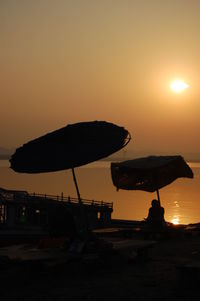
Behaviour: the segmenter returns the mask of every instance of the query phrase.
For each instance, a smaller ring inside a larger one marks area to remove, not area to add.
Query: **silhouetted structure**
[[[52,236],[59,236],[66,235],[70,237],[76,235],[76,231],[81,231],[86,219],[88,228],[93,229],[106,226],[111,222],[111,216],[113,209],[113,203],[103,202],[104,201],[98,202],[98,201],[82,199],[82,203],[80,204],[77,198],[64,197],[63,194],[61,196],[57,196],[37,194],[30,194],[25,191],[8,190],[0,188],[0,237],[6,237],[6,235],[13,233],[13,237],[17,238],[17,235],[29,239],[33,236],[45,235],[49,234]],[[82,213],[84,210],[84,220],[82,220]]]

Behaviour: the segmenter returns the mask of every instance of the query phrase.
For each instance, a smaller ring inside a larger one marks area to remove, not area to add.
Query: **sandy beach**
[[[198,285],[200,277],[200,233],[197,227],[188,227],[181,231],[176,229],[172,234],[166,236],[159,233],[148,233],[148,235],[139,235],[125,229],[118,231],[118,235],[101,234],[96,236],[95,247],[90,244],[79,253],[68,252],[67,248],[51,248],[51,252],[45,249],[46,254],[54,254],[54,260],[48,260],[48,256],[37,258],[33,256],[26,260],[21,260],[19,251],[18,258],[10,259],[4,255],[12,254],[4,248],[0,249],[0,260],[1,272],[0,276],[1,286],[0,296],[1,300],[97,300],[198,300]],[[113,246],[109,243],[110,239],[146,243],[153,242],[146,252],[141,254],[135,249],[127,249],[113,250]],[[18,246],[18,252],[21,247],[21,253],[27,254],[27,250],[31,251],[36,250],[36,245],[22,246]],[[44,249],[37,249],[37,253],[44,254]],[[97,249],[97,241],[99,245]]]

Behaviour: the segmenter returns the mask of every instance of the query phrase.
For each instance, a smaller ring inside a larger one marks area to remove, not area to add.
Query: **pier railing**
[[[54,195],[40,194],[32,193],[28,195],[32,198],[48,199],[49,200],[59,201],[71,203],[78,204],[79,202],[78,198],[76,198],[68,196],[67,197],[63,195],[63,193],[60,195]],[[91,206],[104,207],[104,206],[109,208],[112,209],[113,209],[113,202],[109,202],[92,200],[85,199],[81,198],[81,200],[82,204]]]

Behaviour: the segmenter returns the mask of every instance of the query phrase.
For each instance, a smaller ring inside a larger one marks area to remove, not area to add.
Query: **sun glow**
[[[184,91],[185,89],[189,88],[189,85],[182,80],[178,79],[174,80],[172,83],[171,81],[170,87],[172,91],[176,93],[180,93]]]
[[[174,217],[171,221],[174,225],[178,225],[179,223],[179,218],[178,217]]]

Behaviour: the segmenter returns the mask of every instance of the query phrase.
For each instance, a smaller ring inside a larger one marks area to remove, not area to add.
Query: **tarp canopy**
[[[193,178],[193,173],[191,169],[185,161],[182,156],[176,155],[178,156],[152,156],[130,160],[122,162],[115,163],[111,163],[111,172],[113,184],[119,189],[132,190],[141,190],[151,192],[153,192],[171,183],[178,178],[182,177]]]

